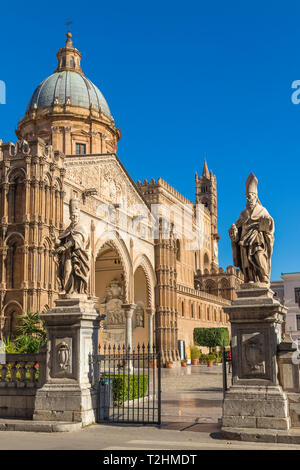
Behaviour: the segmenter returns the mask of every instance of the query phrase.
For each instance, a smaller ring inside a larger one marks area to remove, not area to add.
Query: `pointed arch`
[[[144,254],[139,254],[141,255],[138,255],[134,262],[133,271],[134,274],[138,268],[139,266],[143,270],[146,278],[147,288],[147,292],[148,294],[147,299],[148,303],[147,307],[152,308],[156,307],[155,306],[154,291],[156,283],[156,277],[155,272],[151,263],[148,257]]]
[[[119,254],[121,263],[124,273],[125,301],[127,303],[133,303],[134,292],[133,289],[133,268],[131,259],[127,248],[123,240],[122,240],[116,236],[112,236],[112,232],[108,232],[98,239],[95,245],[95,261],[99,254],[104,247],[105,246],[111,247],[113,249]]]
[[[20,303],[16,301],[11,301],[3,308],[4,320],[3,330],[2,333],[4,338],[10,337],[8,338],[10,338],[14,337],[19,321],[18,316],[24,315],[25,313]]]

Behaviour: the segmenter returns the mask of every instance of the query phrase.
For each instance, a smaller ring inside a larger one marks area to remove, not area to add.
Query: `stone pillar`
[[[237,290],[237,299],[233,300],[231,306],[223,307],[224,311],[229,315],[232,335],[232,368],[233,384],[225,394],[223,405],[222,432],[227,437],[232,437],[234,433],[246,428],[288,430],[290,425],[287,396],[278,382],[277,347],[281,340],[281,326],[286,309],[278,301],[273,298],[274,293],[267,287],[257,286],[250,284],[243,284],[241,290]]]
[[[134,311],[136,307],[136,304],[122,304],[122,307],[125,313],[126,323],[126,327],[125,340],[126,348],[130,348],[131,352],[132,350],[132,318]]]
[[[92,387],[92,376],[89,367],[89,353],[97,354],[98,334],[100,315],[96,312],[93,301],[86,296],[77,294],[78,298],[60,298],[55,301],[55,307],[42,315],[47,332],[47,352],[46,381],[43,387],[37,391],[33,420],[45,420],[77,422],[87,425],[95,422],[97,414],[97,389]]]
[[[153,335],[153,318],[155,313],[155,309],[153,308],[150,308],[146,309],[148,316],[148,338],[150,349],[151,353],[153,349],[154,340]]]

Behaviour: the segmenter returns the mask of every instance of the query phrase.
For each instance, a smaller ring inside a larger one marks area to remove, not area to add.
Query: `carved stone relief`
[[[106,317],[103,323],[103,328],[106,329],[113,328],[121,326],[122,328],[125,324],[125,317],[124,312],[122,308],[122,304],[124,303],[124,286],[122,280],[114,279],[109,284],[106,289],[106,295],[103,301],[100,306],[100,310],[101,314],[105,314]]]
[[[266,354],[265,347],[266,341],[264,332],[258,332],[248,333],[242,334],[242,377],[252,376],[262,376],[266,374]]]
[[[70,377],[72,374],[72,338],[68,337],[63,338],[55,338],[54,343],[54,353],[52,357],[53,364],[52,365],[52,377]]]

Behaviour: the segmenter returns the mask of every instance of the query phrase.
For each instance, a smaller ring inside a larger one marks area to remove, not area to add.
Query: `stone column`
[[[125,339],[126,349],[130,348],[131,353],[132,351],[132,318],[134,311],[136,307],[136,304],[122,304],[122,307],[125,313],[126,321],[126,328]]]
[[[43,387],[37,391],[33,419],[38,420],[77,422],[87,425],[95,422],[97,414],[97,389],[92,387],[92,372],[89,365],[89,353],[97,354],[98,336],[98,330],[100,322],[100,315],[96,312],[93,301],[85,295],[77,294],[77,298],[60,298],[55,301],[55,307],[42,315],[47,332],[47,344],[46,381]]]
[[[232,368],[233,384],[225,394],[223,405],[222,432],[227,437],[233,437],[239,434],[250,432],[248,428],[253,429],[253,433],[263,429],[274,429],[287,430],[290,426],[287,397],[278,380],[277,348],[281,340],[281,327],[286,308],[273,298],[274,293],[267,287],[258,286],[249,284],[243,284],[241,290],[237,290],[237,299],[233,300],[231,306],[223,307],[224,311],[229,315],[232,335]]]
[[[146,311],[148,315],[148,339],[151,353],[153,349],[154,340],[153,335],[153,318],[155,313],[155,309],[153,308],[147,308]]]

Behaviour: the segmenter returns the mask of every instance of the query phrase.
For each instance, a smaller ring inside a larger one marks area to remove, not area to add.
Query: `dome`
[[[49,107],[55,104],[59,104],[63,105],[68,104],[89,109],[93,105],[97,111],[101,111],[109,117],[111,117],[110,109],[104,97],[98,88],[88,79],[80,73],[68,70],[58,71],[47,78],[38,86],[34,92],[27,108],[26,112],[43,107]]]

